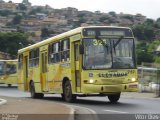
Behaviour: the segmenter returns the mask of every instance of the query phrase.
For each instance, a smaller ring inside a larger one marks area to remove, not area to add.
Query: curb
[[[0,105],[6,104],[7,102],[8,101],[4,99],[0,99]]]
[[[131,96],[123,96],[120,98],[133,99],[142,99],[155,100],[160,100],[160,97],[145,97],[141,96],[143,97]]]

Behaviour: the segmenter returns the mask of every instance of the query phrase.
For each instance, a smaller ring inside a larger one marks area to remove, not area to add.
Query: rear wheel
[[[119,98],[120,100],[120,93],[116,93],[118,94],[108,95],[108,99],[109,99],[111,103],[115,103],[118,102]]]
[[[76,95],[72,94],[72,91],[70,82],[68,81],[69,80],[65,81],[63,88],[63,94],[62,97],[63,95],[62,99],[63,97],[65,101],[68,102],[74,102],[76,99]]]
[[[36,93],[35,90],[34,82],[32,81],[30,84],[30,90],[31,98],[43,98],[44,96],[44,94],[42,93]]]

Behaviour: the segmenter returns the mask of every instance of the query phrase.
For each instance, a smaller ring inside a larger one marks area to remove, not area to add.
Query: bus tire
[[[63,88],[63,96],[65,101],[68,102],[74,102],[76,99],[76,95],[72,94],[72,92],[71,85],[69,80],[68,80],[66,81],[65,82]]]
[[[120,93],[118,93],[116,94],[108,95],[108,98],[111,103],[115,103],[118,102],[119,98],[120,100]]]
[[[43,98],[44,96],[44,94],[42,93],[36,93],[35,90],[34,82],[32,80],[30,83],[30,90],[31,98]]]

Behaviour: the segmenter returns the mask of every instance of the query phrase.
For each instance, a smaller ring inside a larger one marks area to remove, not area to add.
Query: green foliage
[[[148,50],[148,48],[149,46],[145,43],[144,42],[140,42],[137,46],[136,48],[137,60],[137,64],[139,65],[143,62],[150,62],[148,63],[153,62],[154,62],[154,56],[151,51],[150,53]]]
[[[22,10],[27,10],[27,8],[23,3],[19,3],[17,9]]]
[[[102,16],[104,17],[100,17],[99,21],[102,22],[103,22],[108,19],[110,18],[107,16]]]
[[[137,25],[133,27],[133,32],[135,36],[138,40],[142,40],[149,41],[149,42],[153,40],[155,37],[154,28],[151,21],[147,21],[149,22],[145,22],[144,24]]]
[[[32,10],[29,14],[30,15],[35,15],[37,13],[41,13],[48,14],[48,11],[46,10],[42,7],[38,7],[33,9]]]
[[[14,25],[20,24],[21,20],[22,20],[22,16],[18,15],[17,15],[13,18],[12,23]]]
[[[0,16],[6,16],[14,14],[11,12],[13,11],[8,10],[0,10]]]
[[[155,62],[156,63],[160,64],[160,57],[156,57]]]
[[[148,62],[149,63],[154,62],[154,58],[153,54],[148,52],[144,51],[137,50],[136,54],[137,52],[137,64],[139,65],[143,62]]]
[[[127,19],[128,19],[133,22],[134,20],[133,16],[129,15],[125,15],[121,17]]]
[[[12,58],[16,58],[18,49],[21,49],[22,47],[19,43],[22,43],[23,47],[25,47],[29,45],[27,44],[33,44],[33,43],[32,41],[28,41],[27,38],[27,36],[25,34],[16,32],[14,33],[0,33],[0,51],[5,52],[11,54]]]
[[[50,35],[50,33],[48,29],[46,28],[42,28],[41,33],[42,31],[41,36],[43,39],[44,39],[49,37]]]
[[[145,26],[153,27],[154,25],[154,20],[152,19],[147,19],[144,23]]]
[[[143,25],[138,25],[136,26],[132,29],[135,37],[139,40],[144,40],[143,31],[144,28]]]
[[[160,29],[160,18],[158,18],[155,23],[155,27],[159,29]]]
[[[156,48],[160,45],[160,40],[157,40],[153,41],[153,42],[149,44],[148,51],[150,52],[154,52]]]
[[[108,13],[114,17],[116,16],[116,12],[112,11]]]

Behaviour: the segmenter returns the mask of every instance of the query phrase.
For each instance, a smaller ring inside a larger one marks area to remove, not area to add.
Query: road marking
[[[85,111],[82,113],[79,114],[87,114],[92,116],[89,117],[88,115],[86,119],[85,117],[82,119],[87,120],[99,120],[99,119],[96,112],[93,110],[89,108],[75,105],[69,105],[74,107],[76,108],[83,109],[87,109],[85,110],[90,111],[85,113]]]
[[[119,111],[111,110],[104,110],[104,111],[117,113],[129,113],[127,112]]]

